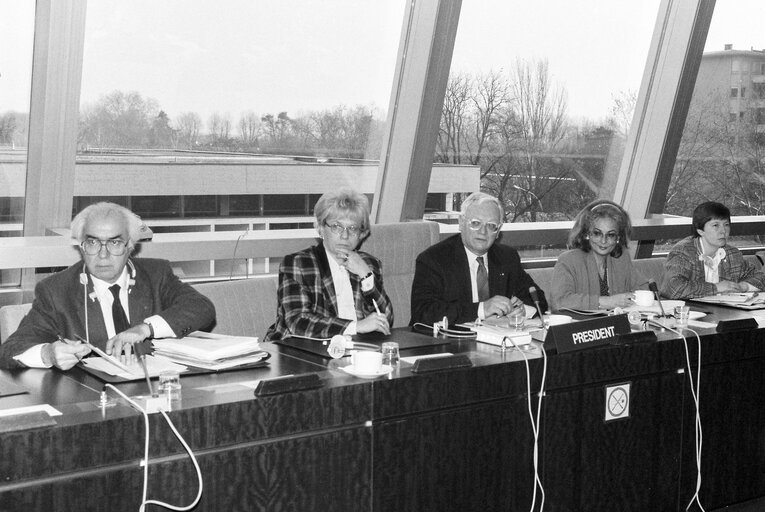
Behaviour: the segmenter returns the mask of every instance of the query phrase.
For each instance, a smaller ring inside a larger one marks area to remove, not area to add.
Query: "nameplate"
[[[758,324],[756,320],[750,317],[751,318],[746,318],[731,320],[722,320],[718,322],[716,329],[717,332],[726,332],[738,330],[750,329],[754,329],[758,328]]]
[[[56,425],[56,421],[45,411],[35,411],[33,412],[23,413],[0,417],[0,433],[4,433],[52,426]]]
[[[456,354],[447,356],[416,359],[411,370],[414,373],[421,373],[434,371],[472,366],[472,361],[464,354]]]
[[[256,397],[276,395],[291,392],[300,391],[318,388],[323,385],[319,375],[315,373],[300,375],[283,377],[259,381],[254,393]]]
[[[611,344],[615,345],[626,346],[649,342],[654,342],[658,340],[655,332],[651,330],[642,330],[618,335],[612,340]]]
[[[546,344],[550,339],[554,341],[558,354],[610,344],[618,335],[630,333],[631,329],[626,314],[622,314],[550,326],[547,337]]]

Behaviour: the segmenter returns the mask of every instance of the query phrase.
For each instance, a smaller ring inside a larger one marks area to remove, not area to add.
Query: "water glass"
[[[690,306],[676,306],[674,309],[674,316],[676,320],[676,325],[679,327],[687,327],[689,320],[690,310]]]
[[[520,307],[518,308],[514,308],[508,315],[509,327],[513,328],[518,331],[522,330],[525,324],[526,318],[526,313],[524,307]]]
[[[399,344],[396,342],[384,342],[381,347],[382,355],[382,365],[388,365],[394,368],[398,366],[400,358],[399,351]]]
[[[159,376],[159,393],[167,396],[168,400],[181,400],[181,390],[180,375],[177,371],[169,370],[161,372]]]

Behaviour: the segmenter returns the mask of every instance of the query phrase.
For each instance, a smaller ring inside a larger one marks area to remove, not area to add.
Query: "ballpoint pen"
[[[377,314],[381,314],[381,312],[375,299],[372,299],[373,304],[376,312]]]
[[[66,339],[59,334],[56,335],[58,341],[68,345],[77,345],[81,343],[79,341],[69,340]],[[78,361],[79,362],[81,362],[82,358],[83,357],[77,354],[74,354]]]

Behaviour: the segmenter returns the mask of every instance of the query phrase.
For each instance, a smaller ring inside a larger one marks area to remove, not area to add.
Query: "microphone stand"
[[[153,347],[150,341],[145,340],[134,344],[133,348],[138,359],[142,366],[148,387],[150,395],[155,398],[159,396],[158,394],[154,392],[150,379],[149,373],[146,364],[145,356],[153,352]]]
[[[660,308],[662,318],[667,318],[666,314],[661,301],[658,289],[656,282],[651,278],[648,283],[649,289],[654,293],[655,299],[658,303]]]
[[[536,287],[532,286],[529,289],[530,296],[536,307],[543,329],[547,330],[547,326],[544,320],[539,301],[538,293]]]

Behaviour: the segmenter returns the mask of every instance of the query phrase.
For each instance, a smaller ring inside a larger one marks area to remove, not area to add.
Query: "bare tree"
[[[208,131],[212,145],[218,147],[229,148],[233,142],[230,138],[231,126],[231,122],[229,114],[223,114],[216,112],[210,115],[208,122]]]
[[[241,114],[238,126],[242,144],[246,147],[258,146],[258,137],[260,126],[260,118],[252,111],[248,111]]]
[[[199,135],[202,124],[200,116],[196,113],[192,112],[184,112],[178,116],[176,129],[177,129],[179,136],[179,145],[180,145],[189,149],[195,149],[199,142]]]
[[[83,106],[80,118],[80,125],[79,142],[88,146],[107,147],[146,147],[149,143],[149,139],[152,123],[159,111],[156,101],[150,98],[144,99],[139,93],[134,91],[125,93],[121,91],[114,91],[109,94],[101,97],[96,103]]]
[[[521,219],[536,221],[540,212],[546,212],[548,217],[556,214],[552,208],[545,209],[545,199],[564,183],[571,183],[574,179],[571,166],[555,155],[567,132],[567,103],[565,90],[552,83],[547,61],[530,62],[517,60],[510,76],[510,103],[503,113],[498,134],[502,149],[502,156],[494,161],[491,166],[482,169],[482,188],[496,195],[506,206],[506,217],[513,221]]]

